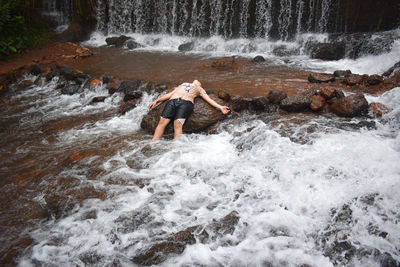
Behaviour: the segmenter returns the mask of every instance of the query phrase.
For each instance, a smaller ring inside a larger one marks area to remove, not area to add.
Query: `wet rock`
[[[53,68],[46,76],[46,80],[49,81],[53,79],[54,77],[59,76],[61,75],[59,74],[61,74],[59,69],[57,68]]]
[[[142,97],[143,93],[140,91],[132,91],[134,92],[130,91],[132,92],[125,93],[123,100],[125,102],[132,101],[130,100],[135,100]]]
[[[77,93],[81,93],[82,92],[81,85],[75,84],[71,84],[66,86],[62,88],[61,89],[61,93],[64,94],[69,95],[73,95]]]
[[[380,267],[398,267],[398,264],[394,259],[391,254],[390,254],[386,252],[384,253],[375,253],[375,259],[380,263]]]
[[[228,93],[224,90],[218,90],[217,94],[218,98],[219,98],[227,102],[229,102],[231,98],[230,94]]]
[[[76,55],[74,56],[77,57],[85,58],[93,55],[93,52],[88,48],[82,46],[78,46],[75,52]]]
[[[182,52],[190,51],[193,50],[195,43],[193,42],[189,42],[187,43],[186,43],[179,45],[178,50]]]
[[[90,76],[87,74],[83,73],[77,73],[73,80],[77,83],[80,84],[86,84],[84,83],[90,79]]]
[[[114,45],[114,46],[119,48],[123,46],[127,40],[131,39],[131,38],[124,35],[122,35],[118,37],[110,37],[106,39],[107,46],[108,45]]]
[[[16,89],[19,90],[21,90],[33,85],[34,83],[33,81],[29,80],[25,80],[21,81],[18,85]]]
[[[108,76],[103,76],[101,79],[104,84],[108,84],[113,82],[113,78]]]
[[[335,81],[335,80],[334,76],[330,74],[314,73],[310,73],[308,77],[308,81],[312,83],[324,83],[331,82]]]
[[[98,103],[100,102],[104,102],[107,97],[108,96],[96,96],[98,97],[94,97],[90,102],[90,104]]]
[[[119,113],[123,115],[127,112],[135,108],[139,102],[141,100],[137,99],[133,99],[135,100],[125,101],[127,102],[121,102],[119,108]]]
[[[134,80],[130,80],[121,82],[119,85],[117,90],[116,91],[121,93],[128,94],[135,94],[141,84],[141,80],[135,79]]]
[[[346,117],[352,117],[365,114],[368,112],[368,103],[363,94],[354,94],[356,95],[352,95],[339,99],[334,103],[330,106],[330,110],[339,116]]]
[[[336,90],[332,88],[324,88],[320,91],[320,95],[324,97],[327,101],[328,100],[334,97],[336,92]]]
[[[299,54],[299,50],[297,49],[289,48],[285,45],[280,45],[276,47],[275,47],[272,52],[275,55],[280,57],[284,57],[297,55]]]
[[[353,73],[349,70],[338,70],[334,71],[334,76],[340,78],[345,78],[351,75]]]
[[[290,112],[296,112],[303,111],[309,108],[311,102],[309,98],[301,96],[289,96],[287,97],[281,101],[280,106],[283,109]]]
[[[56,40],[59,42],[71,42],[76,43],[84,41],[89,39],[91,31],[93,30],[86,27],[83,27],[80,23],[74,22],[68,26],[68,28],[57,36],[56,35]]]
[[[269,102],[273,104],[279,104],[282,100],[286,98],[287,96],[286,92],[279,90],[274,89],[269,92],[267,96]]]
[[[231,106],[233,111],[239,112],[244,110],[247,109],[247,103],[246,99],[240,96],[234,96],[231,101]]]
[[[313,111],[317,111],[322,110],[325,104],[325,99],[324,97],[319,95],[316,95],[311,97],[311,102],[310,107]]]
[[[126,41],[125,44],[126,45],[128,49],[135,49],[141,47],[141,45],[134,40],[132,39],[130,39]]]
[[[253,111],[269,111],[269,101],[264,97],[258,97],[254,98],[251,98],[248,102],[248,108]]]
[[[91,86],[101,86],[101,82],[100,79],[96,78],[95,78],[91,80],[89,84]]]
[[[338,42],[336,43],[321,43],[316,45],[313,50],[311,54],[311,57],[315,59],[328,60],[339,60],[345,57],[345,44],[342,42]]]
[[[238,65],[235,61],[235,58],[233,57],[227,57],[223,58],[213,61],[211,66],[216,69],[224,71],[229,71],[233,72],[237,71],[238,67]]]
[[[172,254],[179,254],[183,253],[187,245],[191,245],[196,243],[196,239],[203,243],[207,243],[210,239],[215,240],[216,237],[219,237],[233,233],[239,220],[238,212],[234,211],[219,220],[213,220],[204,230],[203,227],[199,225],[193,226],[174,234],[165,241],[156,244],[133,258],[132,261],[137,264],[146,266],[159,264],[166,260]],[[210,236],[209,231],[212,235]]]
[[[400,61],[398,62],[393,66],[383,73],[384,78],[385,77],[389,77],[395,70],[400,68]]]
[[[211,106],[199,97],[195,99],[195,103],[193,112],[189,118],[188,118],[183,127],[183,132],[198,132],[204,130],[208,127],[225,118],[225,116],[218,110]],[[163,109],[166,103],[165,102],[160,105],[152,109],[148,114],[143,117],[141,124],[141,128],[151,133],[153,133],[158,123]],[[210,97],[215,101],[220,104],[225,105],[225,103],[214,95],[211,94]],[[166,133],[173,133],[172,122],[166,129]]]
[[[344,81],[345,84],[351,86],[358,85],[356,84],[361,84],[363,81],[363,76],[355,74],[351,74],[353,75],[348,76]]]
[[[83,254],[79,255],[79,259],[86,265],[95,265],[95,264],[100,262],[104,257],[104,256],[99,255],[97,252],[93,251],[88,251],[90,252],[81,253]]]
[[[256,63],[260,63],[265,62],[265,60],[263,56],[257,56],[253,58],[252,61]]]
[[[42,69],[45,67],[42,65],[38,65],[34,64],[35,65],[31,65],[29,68],[29,72],[34,75],[38,75],[42,73]]]
[[[378,85],[382,83],[383,81],[383,77],[379,75],[375,74],[376,75],[372,75],[367,78],[367,83],[370,85]]]
[[[382,115],[387,113],[388,111],[388,109],[384,104],[380,103],[372,102],[374,103],[370,103],[369,108],[369,114],[370,114],[377,117],[382,117]]]

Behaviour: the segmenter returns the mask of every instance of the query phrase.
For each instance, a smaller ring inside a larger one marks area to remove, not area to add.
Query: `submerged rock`
[[[160,242],[154,245],[133,258],[132,261],[137,264],[146,266],[159,264],[166,260],[172,254],[182,254],[187,245],[195,244],[198,239],[202,243],[207,243],[211,240],[215,240],[216,237],[221,237],[230,234],[232,235],[239,220],[238,212],[233,211],[219,220],[213,220],[210,224],[205,227],[198,225],[187,228],[172,235],[165,241]]]
[[[366,114],[368,111],[368,103],[363,94],[354,94],[356,95],[352,95],[339,99],[334,103],[330,106],[331,111],[340,116],[345,117],[354,117],[360,115]]]
[[[75,84],[71,84],[66,86],[62,88],[61,89],[61,93],[64,94],[71,95],[82,92],[82,90],[81,85]]]
[[[134,40],[132,39],[130,39],[126,41],[125,44],[126,45],[128,49],[135,49],[141,47],[141,45]]]
[[[224,119],[224,116],[221,112],[210,105],[201,98],[197,97],[195,100],[194,110],[190,117],[188,118],[183,127],[183,132],[197,132],[203,130],[217,122]],[[141,128],[151,133],[153,133],[159,121],[162,112],[166,102],[164,102],[151,110],[148,114],[143,117],[141,124]],[[209,95],[211,98],[220,104],[225,104],[214,95]],[[165,133],[172,133],[173,131],[172,122],[166,129]]]
[[[380,103],[372,102],[374,103],[370,103],[369,108],[369,114],[370,114],[377,117],[381,117],[388,112],[388,109],[384,104]]]
[[[379,75],[375,74],[376,75],[371,75],[367,78],[366,82],[370,85],[378,85],[382,83],[383,81],[383,77]]]
[[[219,59],[218,59],[212,62],[212,68],[218,69],[219,70],[235,72],[238,68],[238,64],[235,62],[235,58],[233,57],[227,57]]]
[[[195,43],[193,42],[189,42],[187,43],[186,43],[179,45],[178,50],[182,52],[190,51],[193,50]]]

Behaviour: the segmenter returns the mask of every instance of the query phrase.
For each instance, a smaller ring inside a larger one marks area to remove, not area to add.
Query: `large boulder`
[[[345,57],[345,44],[342,42],[337,42],[335,43],[321,43],[316,45],[313,50],[311,54],[311,57],[315,59],[328,60],[339,60]]]
[[[355,94],[337,100],[337,101],[330,106],[331,111],[338,115],[338,116],[347,117],[354,117],[360,115],[366,114],[368,111],[369,106],[368,103],[363,94]]]
[[[280,102],[280,107],[284,110],[291,112],[296,112],[303,111],[309,108],[311,103],[311,101],[309,98],[301,96],[288,96]]]
[[[224,119],[224,115],[218,110],[213,107],[204,101],[202,98],[199,97],[195,99],[195,103],[193,112],[184,125],[183,130],[185,132],[198,132],[205,129],[219,121]],[[148,114],[143,117],[141,124],[141,128],[151,133],[153,133],[160,119],[160,117],[166,103],[166,101],[160,105],[152,109]],[[209,95],[213,100],[220,104],[225,104],[222,100],[217,98],[215,95]],[[165,133],[172,133],[173,131],[172,122],[166,129]]]

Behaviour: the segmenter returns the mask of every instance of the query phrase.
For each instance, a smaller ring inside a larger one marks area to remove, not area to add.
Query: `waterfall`
[[[135,1],[125,0],[98,0],[97,17],[99,30],[107,34],[130,33],[162,33],[176,35],[201,36],[222,36],[226,38],[243,37],[241,38],[261,37],[266,38],[270,37],[283,40],[293,39],[297,34],[305,31],[322,33],[331,31],[328,24],[331,19],[335,21],[336,12],[332,12],[331,7],[332,0],[283,0],[277,3],[271,0],[191,0],[152,0],[148,1],[140,0]]]

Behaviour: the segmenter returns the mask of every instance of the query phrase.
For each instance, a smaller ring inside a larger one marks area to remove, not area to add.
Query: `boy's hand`
[[[228,114],[230,112],[230,108],[226,106],[221,106],[220,109],[223,114]]]
[[[156,101],[155,99],[149,107],[149,111],[159,102],[157,98]]]

